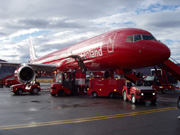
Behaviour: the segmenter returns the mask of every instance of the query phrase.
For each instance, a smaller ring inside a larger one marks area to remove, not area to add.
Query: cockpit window
[[[134,42],[141,40],[142,40],[141,35],[134,35]]]
[[[145,40],[157,40],[151,35],[142,35],[144,41]]]
[[[126,42],[134,42],[142,40],[157,40],[151,35],[137,34],[133,35],[131,35],[126,38]]]
[[[131,35],[127,37],[126,42],[133,42],[133,35]]]

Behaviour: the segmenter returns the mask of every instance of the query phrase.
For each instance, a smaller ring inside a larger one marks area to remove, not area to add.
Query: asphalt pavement
[[[180,120],[177,118],[180,114],[180,110],[177,109],[176,105],[177,101],[177,97],[180,96],[180,91],[167,91],[167,94],[158,93],[158,100],[156,105],[151,105],[150,102],[136,104],[134,105],[129,102],[124,102],[121,97],[117,97],[113,99],[109,98],[93,98],[88,95],[69,96],[63,97],[52,97],[48,88],[48,86],[44,86],[44,90],[38,95],[31,95],[28,93],[21,95],[15,95],[7,88],[0,88],[0,135],[55,135],[59,134],[64,135],[134,135],[138,134],[145,135],[180,135]]]

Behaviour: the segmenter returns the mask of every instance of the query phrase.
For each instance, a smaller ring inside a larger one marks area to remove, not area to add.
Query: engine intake
[[[14,75],[17,80],[21,83],[27,83],[33,80],[34,80],[35,76],[35,74],[33,68],[29,66],[22,66],[16,70],[15,71]]]

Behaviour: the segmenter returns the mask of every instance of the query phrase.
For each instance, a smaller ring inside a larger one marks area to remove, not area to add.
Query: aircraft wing
[[[27,65],[32,67],[34,70],[39,71],[47,71],[51,72],[55,70],[56,70],[56,65],[50,64],[27,64]]]
[[[14,63],[4,62],[0,62],[0,67],[3,65],[7,66],[11,66],[18,67],[22,65],[21,63]]]
[[[33,64],[29,63],[25,64],[19,63],[14,63],[4,62],[0,62],[0,68],[2,65],[9,66],[13,66],[19,68],[17,67],[24,66],[28,66],[32,67],[35,71],[46,71],[51,72],[55,70],[56,70],[56,65],[50,64]]]

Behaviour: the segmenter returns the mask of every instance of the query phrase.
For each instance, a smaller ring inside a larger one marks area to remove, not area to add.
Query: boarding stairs
[[[165,71],[166,71],[173,75],[176,79],[180,81],[180,65],[179,67],[180,64],[172,58],[171,58],[167,60],[162,64],[162,65]]]
[[[163,63],[158,65],[162,70],[161,76],[159,73],[159,76],[156,68],[157,67],[154,67],[156,71],[157,75],[159,79],[160,83],[161,86],[153,86],[156,90],[160,90],[164,91],[166,89],[170,89],[168,90],[172,89],[170,90],[180,89],[180,87],[177,87],[170,84],[167,78],[165,71],[172,75],[175,78],[180,81],[180,66],[179,66],[180,64],[172,58],[170,58],[164,62]]]

